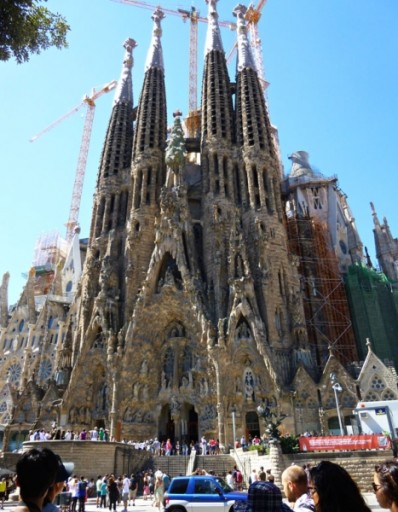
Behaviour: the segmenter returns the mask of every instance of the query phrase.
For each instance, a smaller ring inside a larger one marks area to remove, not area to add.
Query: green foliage
[[[180,117],[176,115],[173,126],[170,133],[170,137],[167,143],[166,156],[165,154],[166,164],[171,168],[176,170],[182,167],[185,162],[187,153],[185,145],[185,139],[183,129],[181,123]]]
[[[279,429],[279,428],[286,416],[285,414],[277,415],[276,413],[270,412],[267,416],[267,420],[268,422],[267,427],[265,431],[270,439],[275,439],[279,440],[281,437],[281,433]]]
[[[31,54],[38,53],[51,47],[55,47],[59,49],[68,47],[66,36],[70,28],[65,19],[59,13],[53,13],[43,6],[38,5],[40,2],[48,0],[1,0],[0,5],[0,61],[7,61],[11,58],[15,58],[18,63],[22,63],[28,61]]]
[[[280,442],[282,453],[287,454],[294,453],[298,453],[299,451],[299,438],[296,436],[290,434],[286,434],[286,435],[281,436],[279,440]]]
[[[260,454],[268,454],[269,452],[269,448],[265,448],[263,444],[257,445],[253,445],[253,444],[249,446],[248,450],[251,451],[257,451],[262,453]]]

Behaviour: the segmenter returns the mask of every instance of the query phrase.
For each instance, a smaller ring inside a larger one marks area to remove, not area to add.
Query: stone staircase
[[[171,456],[153,456],[153,471],[159,470],[167,474],[171,478],[176,476],[185,475],[188,465],[189,460],[189,456],[179,455],[175,455]]]
[[[182,475],[186,475],[189,460],[189,456],[174,456],[153,456],[153,458],[151,466],[154,471],[158,470],[168,474],[171,478]],[[198,455],[195,459],[194,469],[203,469],[208,472],[213,471],[218,475],[223,476],[236,464],[234,458],[229,455],[208,455],[204,456]]]
[[[199,468],[204,470],[208,472],[213,471],[220,476],[224,476],[233,468],[236,462],[233,456],[227,455],[223,455],[197,455],[195,462],[195,469]]]

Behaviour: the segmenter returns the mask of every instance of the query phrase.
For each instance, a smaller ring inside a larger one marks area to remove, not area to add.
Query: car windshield
[[[232,492],[233,490],[226,482],[226,481],[221,478],[217,477],[216,480],[220,485],[222,488],[224,492]]]

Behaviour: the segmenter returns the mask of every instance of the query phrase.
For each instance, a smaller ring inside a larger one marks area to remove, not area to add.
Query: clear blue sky
[[[311,163],[327,176],[338,174],[340,187],[347,195],[363,242],[374,256],[372,224],[369,202],[374,202],[380,218],[387,216],[394,235],[398,236],[397,208],[398,176],[396,165],[398,102],[397,86],[398,82],[398,0],[267,0],[259,26],[261,34],[266,75],[269,82],[268,99],[271,121],[278,127],[285,172],[290,170],[288,155],[297,150],[309,151]],[[50,50],[32,58],[28,64],[0,63],[0,91],[1,105],[0,128],[1,217],[0,230],[0,274],[10,271],[9,302],[15,303],[26,280],[20,275],[30,269],[36,238],[44,232],[55,230],[65,233],[64,225],[68,218],[72,191],[84,120],[84,108],[33,143],[28,139],[79,103],[85,93],[119,77],[124,51],[122,44],[127,37],[133,37],[139,45],[134,52],[135,63],[133,71],[134,101],[138,102],[152,26],[151,11],[107,0],[48,0],[47,5],[50,10],[62,13],[70,23],[69,50]],[[163,42],[169,117],[176,108],[187,113],[189,25],[169,14],[163,21]],[[96,175],[113,99],[112,92],[98,99],[80,214],[83,237],[88,235]],[[220,20],[234,20],[231,11],[237,2],[219,0]],[[190,8],[189,0],[162,0],[161,5],[171,9]],[[199,62],[201,68],[206,24],[199,24]],[[223,28],[225,52],[232,47],[236,35]],[[196,0],[193,4],[204,16],[207,12],[205,0]],[[232,64],[230,71],[233,80],[235,70]],[[197,85],[200,92],[201,72]]]

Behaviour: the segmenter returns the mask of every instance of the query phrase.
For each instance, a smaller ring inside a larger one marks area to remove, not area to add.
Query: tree
[[[11,57],[15,58],[18,63],[22,63],[28,61],[31,54],[35,53],[38,54],[51,47],[55,47],[59,49],[68,47],[66,36],[70,28],[65,19],[60,14],[51,12],[45,7],[37,4],[48,0],[0,0],[0,61],[8,61]]]

